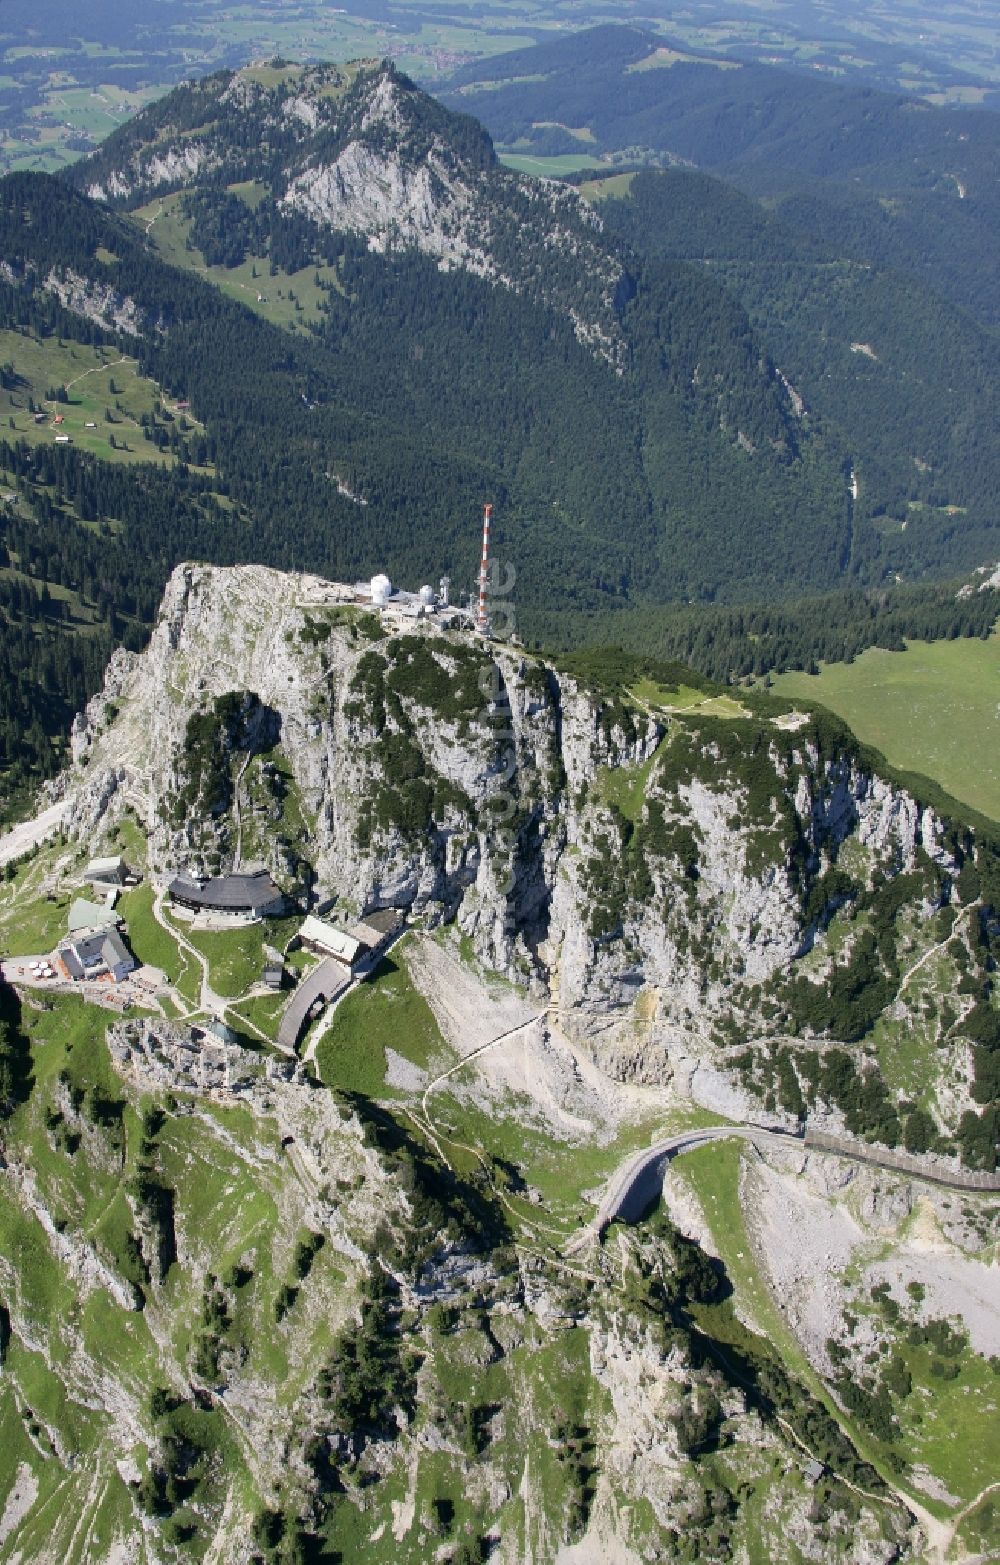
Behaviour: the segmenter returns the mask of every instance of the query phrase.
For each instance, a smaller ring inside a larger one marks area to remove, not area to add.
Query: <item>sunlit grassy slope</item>
[[[774,680],[774,688],[780,695],[822,702],[844,718],[862,740],[878,747],[893,765],[931,777],[959,799],[996,820],[1000,820],[1000,631],[985,642],[975,639],[910,643],[905,653],[869,649],[852,664],[825,665],[817,677],[801,673],[784,674]]]

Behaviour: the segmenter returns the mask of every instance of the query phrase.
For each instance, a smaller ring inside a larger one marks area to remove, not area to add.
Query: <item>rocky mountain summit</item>
[[[306,227],[320,245],[333,232],[357,235],[374,252],[410,247],[435,259],[443,270],[457,267],[550,305],[571,316],[578,335],[613,358],[620,338],[614,304],[627,291],[622,266],[602,240],[600,219],[575,192],[553,181],[530,180],[499,166],[490,138],[473,119],[446,110],[385,61],[366,60],[348,65],[289,66],[279,62],[219,73],[177,90],[117,132],[74,173],[74,180],[91,198],[131,208],[176,191],[200,191],[214,208],[214,222],[232,244],[237,229],[252,230],[267,222]]]
[[[984,1053],[976,973],[986,982],[991,937],[982,883],[992,861],[971,835],[891,781],[841,724],[745,695],[741,701],[651,679],[631,663],[561,668],[512,644],[478,642],[464,633],[393,629],[352,601],[351,589],[249,566],[230,569],[186,566],[174,571],[148,651],[114,655],[105,687],[73,734],[74,766],[64,779],[72,832],[97,840],[127,810],[143,825],[155,869],[210,872],[258,856],[304,905],[333,897],[351,911],[392,904],[430,927],[453,920],[472,942],[481,963],[555,1006],[562,1026],[611,1075],[645,1082],[686,1080],[695,1096],[719,1110],[791,1124],[809,1112],[892,1143],[925,1123],[947,1151],[956,1135],[973,1161]],[[918,1120],[893,1088],[900,1034],[916,1026],[926,1035],[930,1063]],[[970,979],[946,1007],[910,981],[927,961],[933,951]]]

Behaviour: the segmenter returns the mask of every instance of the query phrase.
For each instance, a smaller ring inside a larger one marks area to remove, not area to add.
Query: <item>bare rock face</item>
[[[118,331],[131,336],[138,336],[153,324],[132,298],[107,285],[103,286],[72,271],[59,274],[52,271],[45,282],[46,289],[55,295],[64,307],[108,330]]]
[[[806,954],[818,980],[823,979],[825,922],[839,894],[827,875],[846,855],[860,884],[929,866],[946,881],[956,865],[938,819],[809,725],[788,733],[765,718],[734,722],[683,720],[595,690],[517,649],[413,621],[411,630],[362,612],[347,587],[250,565],[226,569],[185,565],[173,572],[147,652],[114,655],[105,688],[73,730],[73,767],[64,779],[70,831],[95,838],[127,808],[140,819],[157,874],[232,863],[245,718],[252,706],[267,716],[267,746],[276,743],[306,823],[268,857],[278,875],[299,857],[311,865],[314,899],[333,896],[354,907],[393,904],[433,923],[456,919],[485,964],[557,1001],[560,1025],[612,1073],[639,1081],[686,1080],[693,1096],[715,1110],[743,1117],[749,1100],[715,1046],[720,1026],[739,1024]],[[614,802],[622,779],[638,790],[627,814]],[[196,771],[216,750],[225,759],[222,777]],[[263,821],[261,853],[279,835]]]

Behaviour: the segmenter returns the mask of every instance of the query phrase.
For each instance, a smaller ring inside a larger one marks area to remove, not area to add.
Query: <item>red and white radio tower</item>
[[[483,518],[483,535],[481,564],[479,580],[479,592],[478,609],[475,622],[475,629],[480,635],[489,636],[492,629],[487,607],[487,594],[491,516],[493,508],[491,504],[485,504]]]

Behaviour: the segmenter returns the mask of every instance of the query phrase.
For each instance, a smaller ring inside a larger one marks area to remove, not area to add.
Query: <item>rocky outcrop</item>
[[[97,1252],[93,1245],[80,1235],[57,1225],[40,1194],[33,1169],[14,1161],[7,1161],[2,1168],[2,1177],[12,1191],[19,1206],[38,1222],[56,1260],[84,1296],[102,1288],[121,1309],[133,1311],[141,1308],[141,1297],[134,1286],[119,1275]],[[0,1280],[7,1291],[17,1298],[19,1282],[15,1267],[0,1261]]]
[[[62,273],[50,272],[44,284],[46,290],[54,294],[62,306],[106,329],[137,337],[157,323],[150,320],[133,299],[111,287],[68,270]]]
[[[228,815],[194,818],[177,805],[190,781],[192,717],[208,724],[221,699],[245,692],[266,710],[308,827],[272,859],[277,873],[299,854],[311,863],[315,897],[339,897],[348,907],[394,904],[432,923],[456,919],[485,964],[558,1002],[560,1024],[614,1074],[641,1081],[663,1080],[679,1069],[713,1108],[735,1114],[745,1098],[713,1051],[720,1029],[752,1016],[755,1032],[767,1031],[760,997],[777,991],[803,957],[817,982],[824,971],[826,922],[846,894],[831,870],[850,860],[853,884],[864,886],[907,873],[926,888],[911,892],[915,915],[926,919],[951,882],[955,853],[937,816],[868,768],[842,737],[834,742],[812,722],[791,731],[766,717],[734,722],[673,716],[626,697],[603,694],[514,647],[423,627],[378,626],[353,603],[350,588],[253,566],[226,569],[182,565],[174,572],[147,652],[115,654],[104,691],[73,730],[73,771],[65,778],[70,832],[96,838],[127,807],[135,812],[148,836],[152,866],[159,873],[227,861],[234,835]],[[615,801],[622,780],[636,790],[625,814]]]

